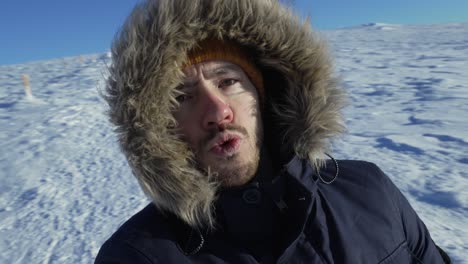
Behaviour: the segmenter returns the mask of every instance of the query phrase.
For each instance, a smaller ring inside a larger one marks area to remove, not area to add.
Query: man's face
[[[258,167],[260,147],[262,139],[262,129],[257,90],[244,72],[239,66],[225,61],[214,60],[204,62],[190,66],[184,69],[185,77],[184,82],[179,91],[184,93],[176,98],[181,105],[174,113],[182,137],[189,145],[193,151],[199,167],[203,170],[209,170],[216,175],[222,186],[239,186],[248,182],[255,174]]]

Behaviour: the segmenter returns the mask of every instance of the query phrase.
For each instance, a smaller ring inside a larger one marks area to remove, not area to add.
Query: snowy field
[[[107,75],[106,68],[110,61],[108,54],[97,54],[16,65],[0,66],[0,263],[92,263],[101,245],[126,219],[146,205],[148,201],[140,190],[116,144],[116,139],[104,113],[107,107],[99,95]],[[401,189],[428,227],[436,243],[446,250],[455,263],[468,263],[468,24],[444,24],[425,26],[370,24],[357,27],[323,32],[329,40],[336,57],[337,69],[350,96],[349,105],[345,110],[349,133],[334,143],[334,157],[341,159],[363,159],[377,163]],[[22,73],[30,76],[33,98],[24,96]]]

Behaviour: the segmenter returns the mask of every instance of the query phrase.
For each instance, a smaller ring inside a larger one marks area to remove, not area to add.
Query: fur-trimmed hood
[[[136,6],[114,41],[112,48],[112,63],[105,96],[110,107],[109,112],[112,121],[116,126],[120,144],[136,177],[144,191],[160,210],[173,213],[192,227],[213,226],[213,203],[216,198],[217,184],[193,166],[193,154],[186,144],[178,138],[175,132],[176,122],[170,112],[177,106],[175,88],[180,84],[183,76],[182,67],[187,58],[187,52],[205,38],[231,39],[250,50],[258,67],[262,70],[266,95],[264,111],[265,144],[272,146],[272,150],[283,162],[293,155],[309,159],[314,166],[318,168],[331,138],[341,133],[344,129],[340,112],[343,105],[343,92],[338,86],[325,43],[311,28],[307,21],[302,21],[289,10],[274,0],[148,0]]]

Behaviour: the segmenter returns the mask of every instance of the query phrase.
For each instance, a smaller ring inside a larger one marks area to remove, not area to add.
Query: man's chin
[[[245,184],[249,182],[254,176],[258,167],[258,161],[247,162],[247,163],[240,162],[236,159],[236,155],[225,159],[222,163],[211,163],[211,165],[205,166],[209,171],[215,178],[223,187],[229,187],[240,186]]]
[[[245,172],[238,170],[232,170],[230,171],[224,171],[223,173],[219,173],[216,175],[216,179],[219,184],[223,187],[236,187],[244,185],[248,183],[254,176],[254,174],[250,174],[245,171]]]

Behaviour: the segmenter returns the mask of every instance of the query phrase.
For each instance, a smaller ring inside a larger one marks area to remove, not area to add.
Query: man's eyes
[[[219,89],[225,89],[230,87],[238,83],[239,81],[239,80],[231,78],[227,78],[219,81],[218,86]],[[184,93],[181,94],[177,96],[176,97],[177,102],[182,103],[187,101],[193,98],[193,96],[191,93],[195,92],[193,90],[192,92]]]
[[[180,103],[182,103],[190,99],[191,97],[190,95],[186,94],[182,94],[178,96],[175,99]]]
[[[235,79],[224,79],[220,81],[218,87],[221,88],[231,86],[237,83],[239,81]]]

